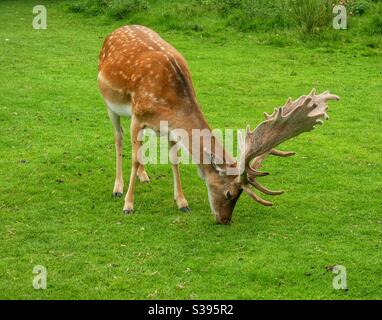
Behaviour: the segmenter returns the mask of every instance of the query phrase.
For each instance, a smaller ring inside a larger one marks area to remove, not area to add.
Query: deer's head
[[[329,118],[327,114],[328,107],[327,102],[330,100],[339,100],[339,97],[326,92],[316,96],[316,91],[313,90],[308,96],[303,96],[294,101],[290,97],[283,107],[276,108],[271,115],[264,113],[266,120],[259,124],[253,132],[247,127],[246,135],[240,139],[241,153],[240,161],[233,165],[228,165],[211,153],[210,156],[213,170],[205,179],[207,186],[210,205],[218,223],[226,224],[230,223],[233,211],[235,207],[236,203],[243,191],[247,194],[255,201],[265,206],[272,206],[272,202],[263,199],[253,191],[252,187],[267,195],[280,195],[284,191],[272,191],[261,185],[257,180],[258,177],[265,176],[269,173],[259,171],[262,161],[270,154],[275,156],[286,157],[294,155],[294,152],[287,152],[274,149],[277,145],[302,133],[310,131],[314,129],[316,125],[321,124]]]

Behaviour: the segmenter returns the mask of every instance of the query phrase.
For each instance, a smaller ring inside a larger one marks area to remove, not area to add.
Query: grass
[[[298,152],[293,159],[267,159],[266,168],[273,174],[263,180],[268,187],[287,189],[286,194],[276,199],[273,208],[261,207],[243,195],[234,211],[234,223],[229,226],[216,225],[210,211],[205,187],[198,177],[194,166],[181,166],[185,194],[193,210],[191,214],[181,214],[172,201],[171,168],[166,165],[148,166],[147,170],[152,180],[150,184],[136,184],[136,214],[128,216],[122,214],[123,199],[111,199],[114,176],[114,150],[112,128],[97,88],[97,57],[105,36],[123,22],[69,13],[62,4],[55,1],[45,1],[48,11],[48,30],[32,30],[32,2],[7,0],[0,3],[0,129],[0,299],[280,299],[377,299],[382,297],[382,236],[381,197],[382,187],[381,84],[382,62],[378,36],[363,40],[359,37],[330,47],[314,38],[307,44],[280,45],[265,34],[226,34],[222,37],[203,38],[198,34],[164,31],[162,36],[177,47],[189,61],[200,103],[206,116],[214,128],[243,128],[248,122],[253,126],[261,120],[263,112],[283,103],[289,95],[296,97],[316,87],[319,91],[329,89],[343,99],[332,105],[330,121],[314,132],[288,142],[282,148]],[[345,265],[348,273],[348,292],[332,289],[333,274],[325,268],[337,264]],[[32,289],[32,270],[35,265],[44,265],[48,270],[48,290]],[[128,180],[130,164],[130,137],[125,135],[125,176]]]
[[[332,25],[333,15],[333,7],[339,3],[335,0],[176,0],[171,2],[164,0],[75,0],[70,2],[69,9],[73,12],[80,12],[90,16],[108,17],[114,19],[154,26],[163,31],[180,31],[184,33],[197,33],[204,36],[222,36],[229,31],[240,32],[247,32],[252,31],[269,33],[271,31],[279,33],[289,31],[300,31],[304,33],[316,33],[333,31]],[[346,6],[348,17],[348,25],[353,29],[353,21],[359,21],[358,17],[362,16],[364,21],[368,21],[371,25],[375,24],[375,20],[379,18],[382,12],[382,0],[342,0],[341,3]]]

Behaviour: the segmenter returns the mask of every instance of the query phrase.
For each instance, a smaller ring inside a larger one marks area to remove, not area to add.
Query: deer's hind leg
[[[143,164],[140,164],[137,171],[137,174],[139,178],[140,182],[146,183],[150,182],[150,180],[148,175]]]
[[[124,183],[123,185],[122,162],[122,152],[123,146],[122,142],[123,138],[123,131],[122,127],[120,123],[120,116],[115,113],[108,108],[108,113],[114,129],[115,150],[116,152],[116,176],[112,195],[115,197],[121,197],[123,194],[123,189]]]
[[[137,118],[133,115],[131,118],[131,124],[130,129],[131,133],[132,155],[132,164],[129,185],[128,190],[126,194],[123,212],[127,214],[132,213],[134,209],[134,193],[136,178],[138,174],[138,170],[140,166],[139,157],[139,153],[142,142],[138,140],[139,131],[143,129],[143,127]]]

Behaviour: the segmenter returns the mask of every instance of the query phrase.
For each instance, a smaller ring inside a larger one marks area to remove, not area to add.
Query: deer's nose
[[[216,221],[218,224],[222,224],[226,225],[230,224],[231,220],[231,218],[221,218],[218,216],[216,216]]]

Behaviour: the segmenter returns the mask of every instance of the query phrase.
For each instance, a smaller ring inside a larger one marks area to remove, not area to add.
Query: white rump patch
[[[131,117],[132,112],[131,111],[131,103],[123,104],[118,104],[110,102],[106,100],[107,107],[113,112],[118,115],[122,117]]]

